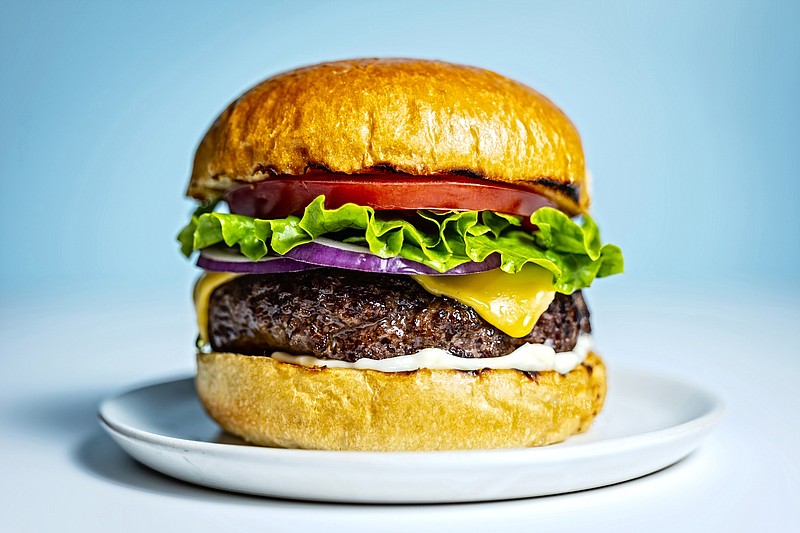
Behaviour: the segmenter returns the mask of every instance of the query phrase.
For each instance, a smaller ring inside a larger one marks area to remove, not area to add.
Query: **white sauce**
[[[308,367],[317,367],[367,369],[385,372],[399,372],[416,370],[421,368],[438,369],[474,370],[487,369],[515,369],[525,371],[538,372],[555,370],[562,374],[566,374],[583,362],[593,345],[591,335],[581,334],[572,351],[556,353],[552,347],[542,344],[526,343],[508,355],[490,358],[464,358],[455,356],[444,350],[436,348],[423,349],[414,354],[394,357],[382,360],[360,359],[353,363],[335,360],[320,359],[309,355],[297,356],[282,352],[273,352],[272,357],[280,362],[295,364]]]

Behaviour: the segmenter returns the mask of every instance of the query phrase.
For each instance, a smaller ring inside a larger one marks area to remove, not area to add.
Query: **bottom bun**
[[[606,372],[601,358],[591,352],[584,362],[565,375],[553,371],[530,373],[514,370],[492,370],[472,371],[419,369],[415,371],[392,373],[358,369],[306,367],[279,362],[269,357],[250,356],[228,353],[200,353],[198,357],[197,392],[207,412],[225,430],[255,444],[277,447],[336,450],[407,451],[484,449],[540,446],[562,441],[570,435],[585,431],[602,408],[606,391]]]

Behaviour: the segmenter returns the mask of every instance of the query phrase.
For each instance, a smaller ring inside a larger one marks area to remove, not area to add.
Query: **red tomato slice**
[[[425,177],[388,174],[367,174],[349,175],[316,173],[312,175],[289,177],[280,176],[261,182],[231,189],[225,197],[231,212],[259,218],[279,218],[294,214],[299,215],[312,200],[320,195],[326,195],[325,207],[331,209],[350,203],[371,207],[377,210],[452,210],[456,211],[485,210],[520,216],[527,218],[536,210],[542,207],[557,207],[550,200],[539,194],[510,185],[486,180],[453,175]]]

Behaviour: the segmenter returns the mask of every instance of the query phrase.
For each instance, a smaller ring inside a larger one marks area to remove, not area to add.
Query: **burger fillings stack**
[[[526,86],[486,70],[434,61],[398,59],[364,59],[314,65],[269,78],[237,99],[218,117],[197,148],[188,194],[202,203],[178,238],[186,255],[199,251],[198,264],[204,271],[194,288],[199,330],[197,392],[206,410],[223,429],[253,443],[269,446],[340,450],[443,450],[524,447],[551,444],[587,429],[602,407],[606,392],[605,365],[593,350],[589,312],[581,292],[596,278],[623,272],[622,254],[617,246],[601,243],[597,227],[587,213],[589,198],[580,137],[568,118],[546,98]]]

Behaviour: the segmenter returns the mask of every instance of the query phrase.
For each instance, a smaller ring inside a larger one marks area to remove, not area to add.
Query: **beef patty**
[[[558,294],[528,336],[514,339],[488,323],[471,308],[452,299],[430,294],[408,276],[366,273],[323,268],[298,273],[241,276],[217,288],[210,297],[208,323],[209,339],[213,350],[252,355],[270,355],[273,351],[353,362],[359,358],[382,359],[414,353],[424,348],[441,348],[461,357],[478,358],[503,356],[527,342],[550,344],[558,353],[574,348],[578,334],[591,331],[588,308],[580,292],[569,295]]]

